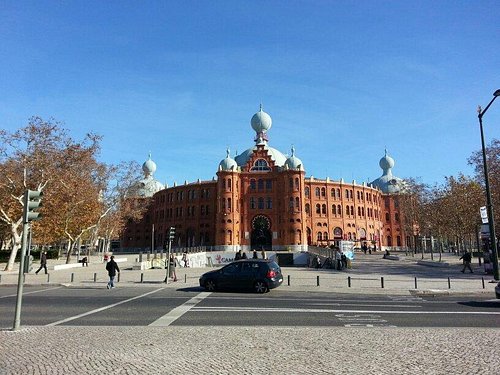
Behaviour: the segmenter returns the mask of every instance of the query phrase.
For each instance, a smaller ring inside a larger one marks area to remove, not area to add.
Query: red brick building
[[[136,194],[150,208],[140,223],[130,222],[120,239],[122,248],[137,250],[162,247],[167,241],[169,227],[176,227],[176,235],[172,246],[185,247],[203,246],[218,250],[249,250],[262,247],[269,250],[283,250],[300,251],[307,250],[308,245],[330,245],[342,240],[364,242],[377,248],[404,247],[406,242],[402,230],[397,203],[397,194],[403,182],[392,174],[393,160],[386,154],[379,162],[384,172],[382,176],[369,184],[306,177],[304,165],[292,149],[289,157],[268,145],[267,132],[273,124],[270,116],[261,109],[251,118],[251,124],[256,133],[255,146],[232,158],[228,149],[226,158],[219,163],[217,178],[210,181],[198,181],[165,188],[151,178],[156,166],[150,159],[142,166],[147,178],[140,182]]]

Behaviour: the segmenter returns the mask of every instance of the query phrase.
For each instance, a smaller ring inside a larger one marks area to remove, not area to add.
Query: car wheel
[[[210,279],[205,282],[205,289],[208,291],[212,292],[216,290],[216,284],[214,280],[213,280]]]
[[[257,281],[256,281],[254,285],[254,290],[258,293],[264,293],[268,291],[268,287],[267,284],[263,281],[259,281],[261,280]]]

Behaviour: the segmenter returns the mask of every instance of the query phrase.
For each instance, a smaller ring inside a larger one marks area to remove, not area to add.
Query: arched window
[[[316,188],[315,189],[315,193],[316,197],[320,197],[320,188],[318,187]]]
[[[230,230],[229,229],[227,233],[228,235],[228,241],[229,243],[227,244],[231,244],[233,239],[232,238],[232,231]]]
[[[317,234],[317,241],[322,241],[322,234],[323,233],[319,232]]]
[[[300,201],[298,197],[296,197],[295,200],[295,206],[296,210],[299,210],[300,206]]]
[[[270,168],[266,160],[262,159],[257,159],[251,169],[251,171],[270,171]]]
[[[252,197],[250,199],[250,207],[251,209],[255,209],[256,208],[256,204],[255,199],[256,198]]]
[[[258,200],[258,208],[260,209],[264,209],[264,199],[263,197],[259,197]]]
[[[335,215],[337,214],[337,210],[336,206],[337,207],[336,205],[332,205],[332,214]]]
[[[267,209],[272,209],[272,199],[271,197],[267,197],[267,201],[266,206]]]
[[[342,216],[342,207],[343,206],[339,205],[337,207],[337,212],[339,216]]]
[[[336,194],[338,199],[341,199],[341,192],[340,188],[337,188],[336,190],[337,194]]]
[[[299,179],[297,178],[295,178],[295,190],[299,190]]]
[[[334,198],[335,198],[335,189],[332,188],[331,191],[331,197]]]
[[[321,188],[321,195],[322,197],[326,197],[326,190],[323,186],[323,188]]]
[[[231,210],[231,198],[228,198],[227,201],[227,206],[228,210]],[[193,212],[194,214],[194,209]]]
[[[322,214],[326,214],[327,212],[327,208],[326,204],[323,204],[322,207]]]
[[[390,222],[390,214],[388,213],[387,212],[385,216],[386,218],[386,222]]]
[[[399,222],[399,214],[397,213],[395,213],[395,221],[398,222]]]
[[[226,185],[227,190],[231,191],[232,189],[232,180],[229,178],[227,181],[227,187]]]
[[[392,246],[392,238],[391,236],[387,236],[387,246]]]
[[[262,179],[258,179],[258,190],[261,191],[264,189],[264,180]]]
[[[328,234],[329,233],[325,232],[323,234],[323,240],[326,241],[328,240]]]
[[[292,189],[293,189],[293,178],[289,178],[289,188]]]
[[[321,213],[321,209],[320,204],[316,204],[316,214],[320,214]]]
[[[305,195],[308,199],[310,196],[310,189],[311,188],[307,187],[305,189]]]
[[[361,207],[358,207],[358,216],[361,216]]]
[[[309,203],[307,203],[306,202],[305,209],[306,214],[310,214],[310,207]]]
[[[397,241],[397,246],[401,246],[401,237],[399,236],[398,235],[396,239]]]
[[[345,191],[345,198],[348,199],[349,199],[349,191],[347,188]]]
[[[289,197],[289,208],[292,209],[294,205],[294,199],[293,197]]]

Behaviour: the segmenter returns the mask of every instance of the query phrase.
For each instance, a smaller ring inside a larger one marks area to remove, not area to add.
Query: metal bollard
[[[381,277],[381,288],[384,288],[384,277]]]
[[[482,277],[482,286],[484,290],[485,288],[485,286],[484,277]]]
[[[73,283],[74,281],[74,273],[71,273],[71,281],[69,282]]]
[[[289,274],[287,278],[288,284],[289,287],[290,285],[290,276]]]
[[[448,288],[451,289],[451,284],[450,277],[448,277]]]
[[[317,279],[317,285],[319,288],[320,284],[320,277],[318,274]]]
[[[141,276],[140,283],[143,283],[144,279],[144,273],[141,273]]]
[[[351,278],[352,277],[348,276],[348,286],[350,289],[351,285]]]
[[[47,276],[47,283],[50,283],[50,273],[48,273]]]
[[[95,283],[97,279],[97,273],[94,273],[93,279]]]
[[[0,275],[0,282],[1,284],[2,275]]]
[[[120,282],[120,278],[121,274],[119,271],[117,278],[117,282]]]
[[[185,283],[187,283],[187,275],[186,273],[184,279]]]
[[[418,289],[417,284],[417,277],[414,278],[415,285],[415,289]]]

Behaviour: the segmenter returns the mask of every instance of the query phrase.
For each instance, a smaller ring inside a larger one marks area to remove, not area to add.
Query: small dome
[[[145,162],[143,164],[142,169],[146,176],[154,174],[154,171],[155,173],[157,167],[155,163],[151,159],[151,154],[149,154],[149,159]]]
[[[387,154],[387,150],[385,150],[385,156],[380,159],[379,164],[382,169],[385,170],[393,168],[395,163],[393,159]]]
[[[267,113],[262,110],[262,106],[261,104],[259,112],[255,113],[253,116],[251,120],[251,124],[252,128],[256,131],[256,133],[266,132],[270,129],[272,125],[272,121],[271,117]]]
[[[304,170],[302,162],[299,158],[295,157],[295,149],[296,148],[292,147],[291,152],[291,156],[286,160],[285,164],[285,168],[292,169],[297,169]]]
[[[238,166],[235,160],[230,157],[230,151],[231,150],[227,149],[227,155],[225,159],[221,160],[221,161],[219,164],[219,170],[228,171],[236,170]]]

